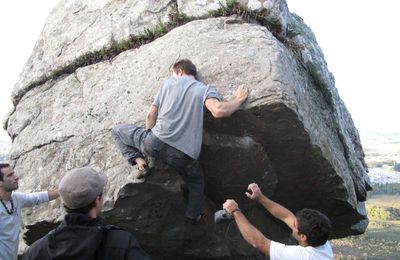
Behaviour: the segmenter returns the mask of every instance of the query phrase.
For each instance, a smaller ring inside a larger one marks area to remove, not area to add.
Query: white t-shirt
[[[0,203],[0,260],[13,260],[17,259],[18,251],[19,238],[20,222],[21,208],[34,206],[40,204],[40,203],[49,201],[48,191],[27,194],[16,192],[12,192],[12,198],[14,206],[14,212],[10,215],[8,214],[4,206]],[[8,209],[11,210],[12,206],[10,201],[3,201]]]
[[[284,260],[288,259],[293,260],[293,259],[310,260],[316,260],[333,259],[333,252],[329,242],[328,241],[323,245],[316,247],[309,246],[305,247],[297,245],[288,245],[282,244],[271,240],[270,249],[270,260]]]

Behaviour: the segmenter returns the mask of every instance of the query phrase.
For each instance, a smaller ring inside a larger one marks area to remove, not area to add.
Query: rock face
[[[259,254],[242,239],[233,223],[217,225],[213,223],[213,212],[219,209],[227,197],[237,200],[250,221],[271,238],[286,243],[291,243],[290,234],[283,224],[276,222],[259,206],[245,198],[244,193],[249,183],[258,182],[265,194],[295,212],[305,207],[318,209],[328,215],[333,224],[333,238],[363,233],[368,223],[364,203],[369,185],[363,153],[358,134],[350,115],[338,94],[322,53],[311,31],[298,16],[289,12],[284,1],[239,1],[245,10],[279,21],[279,30],[273,32],[243,16],[213,17],[207,18],[204,14],[229,7],[216,6],[216,1],[104,1],[70,0],[60,2],[49,16],[47,23],[31,57],[27,63],[13,92],[15,109],[5,121],[5,127],[13,140],[11,157],[20,176],[20,190],[35,191],[56,187],[63,174],[72,168],[91,165],[100,169],[108,178],[104,216],[107,221],[126,228],[135,234],[144,248],[156,259],[232,258],[251,257],[258,258]],[[153,175],[144,183],[133,183],[132,169],[119,153],[113,143],[110,132],[112,126],[121,123],[143,124],[147,110],[162,81],[170,75],[169,66],[179,58],[189,58],[197,65],[201,80],[213,86],[228,99],[238,84],[245,84],[250,89],[249,97],[242,109],[229,118],[216,120],[208,113],[205,117],[204,141],[201,156],[206,182],[206,202],[209,214],[199,226],[187,226],[184,220],[185,201],[179,188],[182,181],[176,172],[155,160]],[[53,79],[48,78],[54,71],[69,65],[82,54],[103,48],[129,37],[142,30],[173,19],[170,12],[191,16],[191,21],[138,48],[124,51],[113,58],[82,67]],[[61,219],[63,212],[60,200],[24,212],[24,217],[28,230],[26,234],[28,245]]]

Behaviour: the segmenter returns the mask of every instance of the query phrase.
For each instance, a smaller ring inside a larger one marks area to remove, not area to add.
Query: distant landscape
[[[335,259],[400,259],[400,133],[387,134],[367,133],[362,133],[361,136],[366,162],[369,168],[369,176],[374,190],[368,194],[368,198],[366,206],[370,222],[365,234],[331,241],[335,255]]]
[[[365,154],[365,159],[370,171],[369,174],[370,178],[373,183],[400,183],[400,133],[386,134],[366,133],[361,136],[362,140],[363,147]]]

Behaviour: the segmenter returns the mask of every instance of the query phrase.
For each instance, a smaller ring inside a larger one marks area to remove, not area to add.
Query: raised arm
[[[246,191],[246,196],[262,204],[264,208],[268,210],[275,218],[279,219],[285,223],[289,228],[293,230],[295,224],[296,218],[294,214],[290,211],[281,205],[271,200],[264,195],[263,194],[260,189],[256,183],[251,183],[253,184],[249,184],[248,189],[252,192],[251,194],[247,192]]]
[[[52,190],[48,191],[49,202],[50,201],[56,199],[60,196],[58,189],[54,190]]]
[[[246,100],[248,95],[248,91],[246,87],[244,85],[240,85],[237,89],[234,96],[231,100],[227,101],[218,101],[220,100],[214,98],[210,98],[205,101],[205,105],[215,118],[229,117],[231,115],[240,108],[241,104]]]
[[[149,129],[153,128],[156,123],[158,114],[158,108],[156,106],[152,105],[151,105],[146,117],[146,129]]]
[[[271,240],[267,238],[256,228],[252,225],[242,213],[239,209],[237,203],[233,200],[227,200],[223,205],[224,209],[233,216],[238,227],[240,232],[245,240],[251,245],[256,248],[261,252],[269,256]]]

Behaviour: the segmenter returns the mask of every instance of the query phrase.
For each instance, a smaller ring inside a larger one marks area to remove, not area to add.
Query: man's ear
[[[95,202],[96,207],[100,206],[101,208],[102,204],[102,197],[98,196],[97,195]]]
[[[307,236],[304,234],[300,234],[300,237],[299,235],[301,242],[307,242]]]
[[[177,70],[177,75],[180,76],[184,75],[184,71],[180,68]]]

